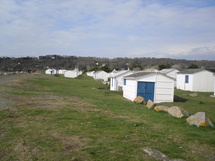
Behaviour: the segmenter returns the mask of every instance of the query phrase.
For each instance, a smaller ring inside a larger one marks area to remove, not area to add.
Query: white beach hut
[[[108,73],[108,77],[110,78],[111,77],[115,74],[119,72],[121,72],[114,69],[112,72]]]
[[[182,71],[177,74],[177,89],[192,91],[201,92],[213,92],[214,90],[214,79],[213,75],[214,73],[204,69],[189,69]]]
[[[45,73],[46,74],[48,74],[53,75],[57,73],[58,72],[54,69],[50,69],[50,68],[46,70]]]
[[[87,75],[91,77],[93,77],[95,72],[96,71],[89,71],[91,72],[86,72]]]
[[[77,69],[73,70],[68,70],[64,73],[64,77],[71,78],[75,78],[82,74],[82,71],[80,71]]]
[[[104,71],[97,71],[96,73],[95,71],[93,78],[97,80],[108,81],[108,73]]]
[[[143,70],[143,72],[158,72],[158,70],[153,68],[150,68]]]
[[[125,70],[117,72],[110,77],[110,90],[115,91],[121,91],[123,86],[124,78],[124,76],[130,75],[134,73],[133,71],[128,70]]]
[[[140,96],[144,97],[146,101],[150,100],[156,103],[163,102],[173,102],[174,100],[174,79],[161,73],[155,72],[140,72],[124,77],[123,93],[123,97],[124,97],[132,101],[138,96]]]
[[[63,74],[64,75],[67,70],[63,69],[60,69],[58,72],[58,74]]]

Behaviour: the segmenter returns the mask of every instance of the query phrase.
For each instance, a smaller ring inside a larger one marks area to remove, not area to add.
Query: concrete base
[[[215,97],[215,95],[211,95],[211,97]]]

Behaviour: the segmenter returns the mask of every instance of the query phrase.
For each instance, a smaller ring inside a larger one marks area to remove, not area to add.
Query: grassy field
[[[125,160],[155,160],[142,150],[145,148],[150,148],[158,150],[166,155],[170,158],[179,158],[185,160],[203,161],[215,159],[215,128],[190,126],[186,122],[186,118],[179,119],[175,118],[164,112],[157,112],[154,110],[149,110],[142,104],[136,104],[124,99],[121,92],[117,92],[109,91],[108,86],[102,84],[85,75],[75,79],[42,75],[37,75],[27,79],[21,78],[14,80],[12,84],[0,87],[1,91],[0,100],[9,100],[10,104],[1,108],[0,115],[0,160],[61,160],[102,160],[106,161],[112,160],[116,161]],[[191,114],[204,111],[208,114],[215,125],[215,98],[210,97],[211,93],[198,93],[198,97],[192,97],[187,94],[191,93],[175,89],[176,100],[179,102],[159,104],[168,106],[175,105],[180,106]]]

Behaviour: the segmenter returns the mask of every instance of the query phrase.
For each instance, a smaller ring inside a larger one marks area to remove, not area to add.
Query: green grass
[[[0,115],[1,127],[1,137],[0,160],[102,160],[155,160],[144,152],[142,148],[153,148],[162,152],[171,158],[180,158],[186,160],[209,160],[214,155],[215,147],[215,129],[210,127],[197,127],[188,125],[185,118],[180,119],[174,118],[167,113],[163,112],[157,112],[153,110],[148,110],[143,104],[136,104],[126,100],[122,96],[122,92],[114,92],[108,90],[108,86],[96,81],[91,78],[84,75],[74,79],[59,77],[41,75],[32,79],[20,81],[19,83],[11,87],[14,92],[6,92],[6,95],[2,94],[1,97],[10,99],[16,104],[12,105],[18,110],[2,110]],[[198,93],[197,97],[186,96],[191,92],[175,90],[176,96],[181,100],[188,99],[184,102],[164,103],[160,104],[169,106],[176,105],[185,109],[191,114],[202,111],[207,112],[214,124],[215,112],[215,100],[209,96],[213,93]]]
[[[183,100],[186,102],[181,102],[167,103],[163,103],[163,105],[171,106],[172,105],[176,105],[181,107],[188,111],[190,114],[194,114],[197,112],[206,112],[211,118],[215,118],[215,98],[213,97],[209,97],[214,94],[211,92],[196,92],[184,91],[175,89],[175,95],[181,97],[179,98]],[[192,93],[196,93],[199,95],[195,97],[193,97],[188,95]]]

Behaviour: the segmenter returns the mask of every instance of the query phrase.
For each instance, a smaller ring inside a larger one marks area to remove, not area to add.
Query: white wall
[[[185,90],[192,91],[193,91],[193,82],[194,78],[193,80],[193,75],[190,74],[189,77],[189,82],[188,83],[184,83]],[[185,74],[184,77],[185,79]]]
[[[175,83],[174,82],[174,87],[176,87],[177,83],[177,74],[179,71],[175,69],[176,70],[173,70],[170,72],[166,74],[168,76],[175,79],[174,81]]]
[[[194,79],[193,83],[193,87],[192,91],[208,92],[213,92],[214,90],[214,80],[213,73],[211,72],[206,71],[203,71],[193,74],[193,79]]]
[[[181,89],[184,90],[184,85],[185,79],[183,75],[181,74],[177,74],[177,78],[176,76],[177,82],[176,87],[177,89]]]
[[[115,91],[117,90],[117,81],[115,77],[111,77],[110,80],[110,90]]]
[[[74,70],[70,71],[66,71],[64,74],[64,77],[73,78],[77,77],[78,76],[78,72]]]
[[[177,89],[185,90],[192,91],[193,89],[193,75],[189,74],[177,74]],[[188,75],[189,77],[189,82],[187,83],[185,83],[185,76]]]
[[[108,81],[108,73],[107,73],[103,71],[98,71],[100,72],[96,72],[95,71],[94,76],[93,78],[99,80],[100,79],[104,81]]]
[[[46,74],[53,74],[51,75],[56,74],[56,70],[54,69],[48,69],[45,71],[45,75]],[[52,70],[52,73],[51,72]]]
[[[132,73],[130,73],[128,74],[122,75],[118,77],[116,77],[117,82],[116,86],[116,90],[118,91],[122,90],[121,91],[123,90],[124,80],[124,76],[126,76],[130,74]]]
[[[104,81],[108,81],[108,73],[104,72],[102,72],[102,76]]]
[[[151,73],[153,74],[149,74],[138,78],[137,77],[138,81],[149,82],[155,82],[156,78],[156,74],[155,73]]]
[[[172,71],[166,74],[166,75],[175,79],[176,79],[177,75],[177,72],[180,72],[177,70],[172,70]]]
[[[157,75],[157,78],[155,84],[155,89],[154,102],[158,103],[161,102],[173,102],[174,100],[174,80],[172,79],[170,79],[161,75]]]
[[[137,81],[135,80],[126,80],[126,85],[123,85],[123,97],[128,99],[132,101],[137,97]]]
[[[57,72],[60,74],[64,74],[67,70],[62,69]]]
[[[215,95],[215,75],[213,75],[214,77],[214,97]]]
[[[51,69],[47,69],[45,72],[45,74],[51,74],[52,69],[51,71]]]
[[[93,77],[93,76],[95,72],[96,71],[90,71],[92,72],[87,72],[86,74],[91,77]]]

